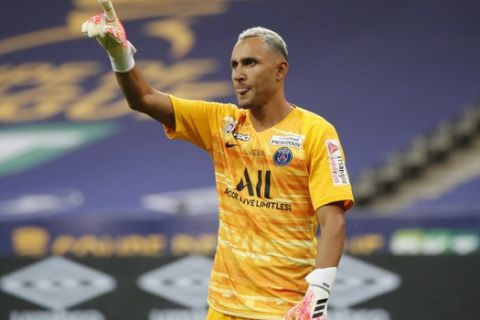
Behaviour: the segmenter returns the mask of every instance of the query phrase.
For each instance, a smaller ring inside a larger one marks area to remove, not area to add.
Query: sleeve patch
[[[340,144],[338,140],[326,140],[326,145],[330,167],[331,174],[333,183],[336,186],[342,186],[349,185],[350,183],[347,171],[345,166],[345,162],[342,156]]]

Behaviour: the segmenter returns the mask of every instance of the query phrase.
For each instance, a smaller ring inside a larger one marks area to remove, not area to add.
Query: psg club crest
[[[279,166],[285,166],[289,164],[293,158],[293,154],[291,150],[289,148],[285,147],[280,147],[275,153],[273,157],[274,163]]]

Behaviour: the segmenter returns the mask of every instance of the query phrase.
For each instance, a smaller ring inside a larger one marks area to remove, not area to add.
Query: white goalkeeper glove
[[[305,278],[309,284],[309,286],[303,300],[289,310],[283,320],[327,320],[327,305],[333,283],[334,282],[337,268],[332,266],[331,268],[317,269],[308,274]]]
[[[117,18],[112,22],[108,21],[104,12],[93,16],[82,24],[81,30],[84,35],[90,38],[95,37],[98,42],[107,52],[111,61],[112,69],[116,72],[126,72],[130,70],[134,67],[135,63],[133,55],[136,51],[135,47],[127,40],[126,34],[123,26]]]

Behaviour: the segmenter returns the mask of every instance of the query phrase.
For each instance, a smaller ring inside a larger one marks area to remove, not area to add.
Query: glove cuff
[[[305,279],[311,285],[323,287],[325,289],[329,291],[332,289],[336,274],[337,268],[335,267],[331,267],[329,268],[319,268],[314,270],[307,275]]]
[[[136,51],[135,47],[128,41],[128,45],[127,49],[120,47],[121,49],[113,53],[107,51],[108,53],[113,71],[123,73],[130,71],[135,65],[134,54]]]

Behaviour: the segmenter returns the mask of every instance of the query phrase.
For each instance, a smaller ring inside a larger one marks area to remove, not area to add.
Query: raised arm
[[[123,92],[130,108],[144,113],[172,128],[175,128],[175,123],[174,110],[171,102],[169,96],[152,88],[135,65],[133,55],[136,51],[133,45],[127,40],[125,31],[115,12],[115,10],[110,0],[98,0],[104,11],[103,13],[93,16],[82,25],[82,32],[87,36],[91,38],[95,38],[98,42],[107,52],[109,57],[119,85]]]
[[[142,112],[148,115],[169,127],[175,128],[175,123],[174,110],[169,96],[152,88],[143,76],[138,68],[136,67],[127,72],[116,72],[117,81],[123,92],[130,108],[134,110]]]

